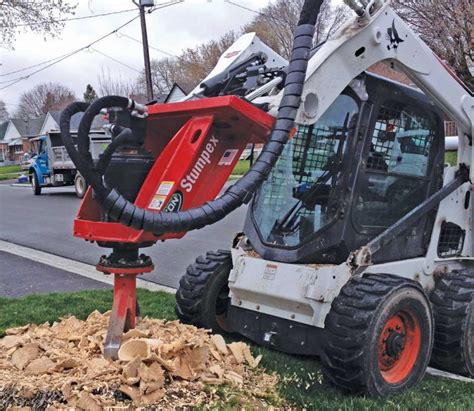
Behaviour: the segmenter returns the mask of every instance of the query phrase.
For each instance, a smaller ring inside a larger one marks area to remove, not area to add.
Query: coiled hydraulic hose
[[[312,46],[316,23],[323,0],[306,0],[301,13],[299,23],[294,35],[294,43],[285,84],[284,94],[279,109],[276,123],[270,137],[261,154],[248,172],[235,184],[228,189],[222,196],[199,207],[184,211],[169,213],[152,211],[140,208],[127,200],[116,190],[105,187],[98,171],[94,168],[89,151],[89,132],[93,119],[103,108],[118,107],[133,109],[128,98],[115,96],[108,96],[95,101],[86,110],[80,125],[78,135],[78,146],[79,156],[69,154],[82,174],[95,190],[97,199],[111,219],[136,229],[151,232],[157,236],[169,232],[184,232],[205,227],[220,220],[250,199],[252,195],[267,177],[280,156],[292,130],[301,100],[309,57]],[[61,117],[61,133],[67,138],[69,131],[69,121],[67,117],[73,110],[65,110]],[[84,162],[89,166],[83,172]],[[71,147],[66,146],[68,153]]]

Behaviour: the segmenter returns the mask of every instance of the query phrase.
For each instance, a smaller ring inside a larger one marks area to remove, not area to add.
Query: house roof
[[[9,121],[4,121],[6,122],[0,123],[0,140],[3,140],[4,138],[8,127]]]
[[[8,142],[8,146],[11,146],[22,145],[22,139],[20,138],[12,140],[9,144]]]
[[[179,101],[179,100],[187,95],[185,91],[179,84],[175,82],[172,87],[170,91],[166,97],[164,101],[164,103],[173,102]]]
[[[30,118],[26,120],[19,118],[12,118],[11,120],[14,125],[20,134],[20,135],[25,137],[28,136],[33,136],[39,134],[40,131],[46,117],[45,114],[37,118]]]

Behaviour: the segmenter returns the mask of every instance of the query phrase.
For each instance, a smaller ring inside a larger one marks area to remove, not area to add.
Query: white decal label
[[[163,181],[160,185],[155,195],[168,196],[172,190],[174,186],[175,182],[169,181]]]
[[[229,149],[231,150],[226,150],[223,155],[218,164],[219,165],[221,165],[228,166],[232,164],[235,158],[238,153],[238,150],[236,149]]]
[[[181,180],[180,184],[181,188],[187,192],[191,192],[195,184],[199,178],[201,174],[211,163],[211,156],[220,141],[214,136],[212,136],[197,160],[189,174],[185,178]]]
[[[155,195],[152,200],[148,208],[151,209],[160,211],[164,205],[167,198],[167,196]]]
[[[267,264],[265,268],[263,278],[269,280],[273,280],[275,279],[278,267],[277,265],[271,264]]]

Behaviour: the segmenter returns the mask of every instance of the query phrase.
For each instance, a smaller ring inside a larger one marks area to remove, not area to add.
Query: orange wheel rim
[[[414,314],[409,311],[399,311],[388,319],[384,326],[379,338],[378,349],[378,365],[382,376],[387,383],[392,384],[397,384],[405,380],[410,374],[414,367],[420,352],[421,344],[421,330],[419,320]]]

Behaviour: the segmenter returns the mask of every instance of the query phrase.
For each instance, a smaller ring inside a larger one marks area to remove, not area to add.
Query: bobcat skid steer
[[[153,269],[153,263],[138,250],[217,222],[243,204],[249,204],[244,230],[233,239],[231,249],[210,252],[188,267],[177,292],[177,314],[182,321],[222,332],[237,333],[265,346],[290,353],[321,356],[324,376],[345,391],[388,397],[420,382],[430,361],[438,368],[472,377],[474,373],[474,149],[472,143],[474,119],[474,96],[390,7],[389,0],[346,1],[356,14],[331,40],[313,49],[315,26],[322,0],[306,0],[295,32],[293,50],[289,64],[250,33],[236,42],[221,58],[215,70],[181,103],[141,105],[125,97],[106,96],[90,104],[75,103],[62,112],[61,133],[70,157],[90,185],[74,223],[74,235],[114,250],[99,261],[98,270],[115,275],[114,302],[105,347],[105,356],[116,357],[123,331],[134,327],[136,312],[135,277]],[[95,115],[110,108],[112,142],[97,162],[90,156],[88,135]],[[266,144],[249,172],[216,199],[248,143]],[[458,162],[453,168],[444,165],[445,141],[443,122],[446,115],[456,122],[458,130]],[[418,88],[408,87],[365,72],[369,67],[384,60],[405,73]],[[79,128],[76,149],[70,134],[70,118],[78,111],[85,111]]]

